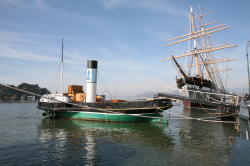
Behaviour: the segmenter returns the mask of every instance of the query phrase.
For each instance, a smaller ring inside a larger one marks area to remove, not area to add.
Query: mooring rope
[[[218,114],[222,114],[220,113],[211,113],[207,111],[205,111],[206,110],[215,110],[213,111],[223,110],[221,108],[217,108],[216,110],[216,108],[212,108],[198,107],[189,107],[182,105],[177,104],[173,104],[173,106],[180,107],[188,108],[193,109],[197,109],[204,110],[204,111],[205,112],[208,114],[213,114],[211,115]]]
[[[208,122],[221,123],[232,123],[234,124],[238,122],[230,121],[225,121],[213,120],[209,120],[206,118],[211,118],[213,117],[208,117],[194,118],[178,114],[174,113],[173,113],[169,111],[169,115],[170,114],[181,117],[186,119],[193,120]],[[230,115],[226,115],[224,116],[214,117],[212,118],[217,118],[221,117],[232,116]],[[162,109],[155,107],[160,110]],[[233,115],[235,114],[231,114]]]

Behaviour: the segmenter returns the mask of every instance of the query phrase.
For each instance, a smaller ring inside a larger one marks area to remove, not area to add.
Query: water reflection
[[[151,165],[163,164],[180,165],[225,165],[230,157],[231,144],[228,137],[236,136],[232,124],[211,123],[192,120],[170,120],[168,125],[143,123],[111,123],[93,122],[77,120],[53,120],[43,119],[40,124],[38,136],[41,143],[49,148],[43,148],[44,160],[48,157],[47,153],[50,153],[51,149],[56,155],[52,154],[53,159],[62,163],[92,165],[128,165],[132,164]],[[175,108],[170,111],[190,117],[208,117],[207,113],[198,109],[187,110],[185,109]]]
[[[170,149],[173,147],[172,138],[162,132],[167,126],[163,124],[135,123],[111,123],[93,122],[77,120],[53,120],[43,119],[39,128],[38,136],[41,142],[46,146],[52,146],[58,157],[55,160],[59,159],[65,160],[66,156],[71,156],[71,161],[75,164],[82,163],[86,165],[94,165],[99,162],[100,159],[110,159],[114,156],[114,161],[118,161],[123,158],[130,157],[135,154],[135,151],[140,150],[140,147],[144,147],[164,149]],[[119,152],[122,155],[116,156]],[[134,150],[130,150],[134,148]]]
[[[0,161],[1,165],[100,165],[193,165],[226,165],[229,158],[232,147],[228,138],[237,135],[232,124],[212,123],[189,120],[170,120],[168,125],[140,123],[105,123],[91,122],[76,120],[52,120],[42,119],[41,115],[35,109],[37,104],[2,104],[0,107],[0,113],[2,121],[0,121],[0,130],[1,134],[0,141],[0,151],[1,149]],[[174,107],[169,110],[177,114],[194,117],[205,117],[209,115],[206,112],[198,110],[190,111],[185,110],[181,107]],[[175,118],[171,114],[170,118]]]
[[[176,155],[182,156],[181,160],[175,160],[171,162],[174,165],[226,165],[230,155],[232,146],[232,142],[230,138],[234,137],[237,134],[234,130],[234,124],[229,124],[217,123],[205,122],[194,120],[185,119],[179,120],[175,120],[176,116],[171,115],[172,121],[171,119],[169,123],[169,127],[164,131],[168,135],[172,135],[174,139],[172,140],[175,144],[172,154],[170,154],[171,158],[177,159],[179,157]],[[203,110],[197,109],[183,108],[183,111],[179,108],[173,108],[171,111],[177,114],[180,114],[188,117],[197,118],[212,116]]]

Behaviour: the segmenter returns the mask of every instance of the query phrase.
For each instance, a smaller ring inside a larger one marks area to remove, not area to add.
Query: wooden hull
[[[204,104],[199,103],[201,102],[193,102],[189,100],[183,100],[183,103],[184,107],[193,108],[218,108],[218,107],[211,105],[208,104],[210,103]]]

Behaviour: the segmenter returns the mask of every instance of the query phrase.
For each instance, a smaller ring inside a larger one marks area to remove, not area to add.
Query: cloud
[[[36,6],[40,8],[47,9],[48,7],[48,6],[45,2],[45,0],[34,0]]]
[[[47,9],[48,7],[48,6],[45,2],[45,0],[1,0],[1,2],[6,4],[18,6],[21,7],[19,6],[26,7],[37,7],[43,9]]]
[[[164,12],[176,15],[184,15],[184,13],[176,7],[174,6],[169,2],[158,0],[101,0],[102,4],[107,8],[140,8],[150,10],[156,12]]]
[[[125,2],[124,0],[101,0],[103,4],[106,8],[118,8],[122,6]]]
[[[54,62],[58,59],[55,58],[40,54],[32,53],[28,51],[23,50],[16,48],[11,47],[3,44],[0,44],[0,57],[15,59],[23,60],[34,61],[41,61],[50,62]]]
[[[18,60],[33,61],[53,62],[57,61],[57,58],[49,55],[55,55],[54,51],[49,51],[49,49],[51,49],[50,45],[51,37],[41,34],[26,33],[22,32],[6,30],[0,30],[0,37],[1,35],[0,44],[0,57],[3,58],[9,58]],[[41,51],[43,49],[47,51],[41,52]],[[46,46],[44,43],[46,40]]]
[[[23,4],[23,0],[3,0],[0,2],[8,4],[17,5]]]
[[[37,34],[39,33],[24,32],[5,30],[0,30],[0,58],[7,58],[12,59],[29,61],[44,62],[55,62],[59,63],[60,59],[61,52],[61,38],[51,35]],[[66,62],[69,64],[80,64],[79,59],[76,59],[82,57],[80,53],[76,54],[77,51],[75,51],[70,49],[65,51],[64,52],[64,56],[67,57]],[[68,41],[73,39],[67,37]]]

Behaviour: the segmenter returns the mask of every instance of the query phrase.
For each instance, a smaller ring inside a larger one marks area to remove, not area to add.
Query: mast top
[[[216,32],[223,31],[227,29],[232,28],[231,27],[224,24],[216,25],[211,27],[203,28],[205,27],[218,22],[216,21],[215,21],[203,24],[203,22],[202,17],[200,17],[194,13],[193,8],[194,7],[190,6],[190,13],[192,14],[193,18],[189,18],[191,19],[191,32],[183,35],[168,39],[167,41],[168,43],[164,46],[169,46],[186,42],[192,41],[192,44],[190,44],[189,52],[183,55],[173,57],[178,58],[188,56],[196,55],[205,57],[205,60],[208,56],[208,54],[212,54],[212,52],[223,49],[237,46],[237,44],[233,45],[234,44],[229,44],[223,45],[219,47],[211,47],[212,44],[210,40],[211,35]],[[169,60],[173,59],[170,57],[168,58],[161,59],[161,61]],[[194,51],[197,50],[199,51]]]
[[[193,9],[191,5],[190,8],[190,13],[193,13]]]
[[[62,38],[62,43],[61,48],[62,46],[61,50],[62,48],[61,52],[62,50],[61,55],[61,62],[60,67],[61,65],[61,72],[60,70],[61,74],[61,78],[60,82],[61,86],[60,84],[61,88],[61,93],[63,93],[63,63],[64,59],[63,54],[64,45],[63,41],[64,43],[64,38]]]
[[[64,56],[63,58],[63,53],[64,49],[63,51],[64,47],[64,38],[62,38],[62,47],[61,45],[62,49],[61,61],[63,64]]]

